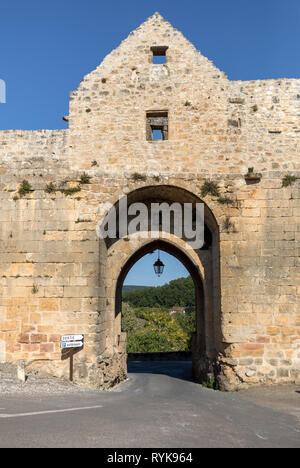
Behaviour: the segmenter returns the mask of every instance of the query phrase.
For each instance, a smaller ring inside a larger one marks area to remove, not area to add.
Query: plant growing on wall
[[[21,198],[22,197],[23,197],[32,192],[33,192],[32,188],[30,184],[27,180],[24,180],[19,188],[18,192]]]
[[[290,186],[294,183],[296,182],[297,178],[296,176],[290,175],[286,175],[282,180],[282,187],[286,187]]]
[[[90,176],[86,173],[85,172],[81,175],[79,183],[82,184],[89,184],[91,179],[91,176]]]
[[[39,290],[38,285],[35,283],[34,282],[32,289],[32,294],[37,294]]]
[[[55,185],[52,182],[50,183],[46,186],[45,192],[50,194],[56,191]]]
[[[146,176],[138,173],[134,173],[131,177],[132,180],[135,181],[146,181]]]
[[[225,204],[230,205],[228,204],[233,204],[234,202],[230,197],[226,196],[220,196],[217,201],[221,204]]]
[[[81,187],[79,186],[75,186],[77,187],[74,187],[66,189],[60,189],[59,191],[63,194],[67,196],[73,195],[73,194],[81,191]]]
[[[221,196],[220,195],[219,188],[217,184],[214,181],[210,180],[205,180],[201,188],[201,196],[204,197],[209,194],[212,196],[217,197]]]
[[[237,232],[234,224],[231,222],[230,217],[227,216],[223,222],[222,226],[224,231],[228,233],[233,232]]]

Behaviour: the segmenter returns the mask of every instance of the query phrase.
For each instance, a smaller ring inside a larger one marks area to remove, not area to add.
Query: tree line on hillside
[[[131,290],[127,290],[123,291],[123,302],[129,303],[133,307],[151,307],[149,308],[158,307],[171,308],[176,306],[181,307],[195,307],[195,293],[194,284],[192,278],[190,277],[176,279],[165,285],[158,287],[148,287],[143,289]]]

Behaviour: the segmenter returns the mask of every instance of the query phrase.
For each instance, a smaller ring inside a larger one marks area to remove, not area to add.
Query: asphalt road
[[[264,404],[263,391],[259,396],[257,405],[247,394],[224,393],[206,389],[190,381],[191,367],[189,362],[151,362],[139,363],[133,362],[129,364],[129,380],[111,392],[91,391],[61,395],[0,395],[0,447],[88,447],[117,448],[173,448],[258,447],[300,447],[300,388],[287,388],[293,397],[285,399],[291,402],[279,410]]]

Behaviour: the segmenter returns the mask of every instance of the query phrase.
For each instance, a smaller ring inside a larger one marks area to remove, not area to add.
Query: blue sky
[[[158,250],[152,254],[148,254],[136,263],[129,272],[124,282],[124,285],[137,285],[160,286],[174,279],[181,277],[187,277],[189,274],[185,267],[173,256],[160,250],[160,258],[165,265],[163,274],[159,277],[155,274],[153,265],[156,261],[158,257]]]
[[[179,30],[206,56],[232,80],[248,80],[274,78],[300,78],[300,0],[294,0],[187,0],[154,0],[147,2],[140,0],[111,0],[107,2],[100,0],[9,0],[3,0],[0,7],[0,78],[7,83],[7,104],[0,104],[0,129],[54,129],[67,128],[67,124],[62,121],[62,116],[68,114],[68,100],[69,92],[76,89],[84,76],[98,66],[106,55],[113,49],[148,17],[158,11]],[[169,271],[174,277],[181,276],[182,271],[174,260],[169,259]],[[132,281],[138,285],[140,269]],[[148,263],[143,270],[148,272]],[[171,278],[165,275],[167,281]]]
[[[62,121],[62,116],[68,114],[68,92],[77,88],[83,76],[95,69],[104,57],[148,17],[158,11],[188,38],[206,56],[211,60],[232,79],[246,80],[284,77],[295,78],[300,77],[300,51],[299,44],[300,4],[299,0],[212,0],[163,0],[146,2],[139,0],[111,0],[107,2],[100,0],[9,0],[3,0],[0,7],[0,78],[7,83],[7,104],[0,104],[0,129],[32,129],[47,128],[51,129],[66,128],[67,124]]]

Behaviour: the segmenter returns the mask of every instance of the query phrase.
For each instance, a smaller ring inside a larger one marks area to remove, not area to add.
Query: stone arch
[[[193,280],[195,289],[196,309],[196,332],[195,337],[198,336],[198,341],[200,345],[199,353],[204,356],[206,351],[205,330],[205,316],[204,312],[205,308],[205,298],[206,296],[204,284],[201,271],[203,267],[183,250],[174,239],[171,241],[162,239],[153,240],[143,245],[130,256],[121,270],[116,284],[115,303],[115,315],[116,319],[119,323],[118,329],[120,328],[120,324],[122,308],[122,287],[127,274],[137,261],[147,254],[158,249],[166,252],[177,258],[186,268],[190,274]]]
[[[173,255],[186,266],[194,281],[197,301],[197,330],[193,342],[193,367],[195,377],[200,379],[211,370],[211,367],[222,347],[221,332],[220,275],[219,234],[219,227],[214,215],[208,206],[204,204],[205,223],[210,231],[212,239],[211,245],[205,250],[195,250],[188,247],[184,239],[178,238],[173,233],[160,232],[157,239],[145,239],[137,233],[126,238],[116,239],[108,245],[103,240],[100,244],[102,252],[100,253],[102,268],[103,301],[106,305],[106,351],[116,360],[122,361],[122,366],[126,368],[126,339],[121,330],[121,288],[127,273],[134,264],[147,253],[159,248]],[[128,205],[135,202],[142,202],[161,201],[187,203],[203,203],[199,197],[183,188],[165,185],[153,185],[139,188],[127,194],[128,200]],[[118,201],[114,205],[118,211]]]

